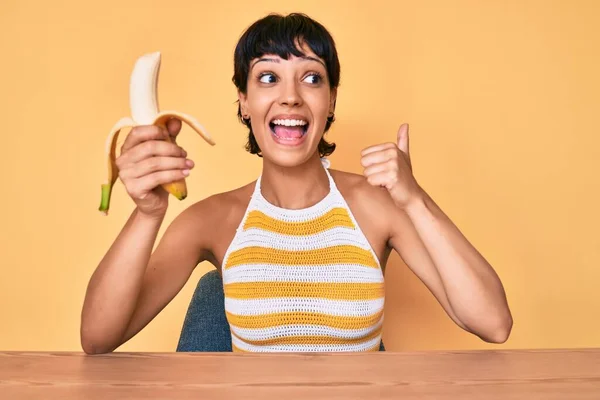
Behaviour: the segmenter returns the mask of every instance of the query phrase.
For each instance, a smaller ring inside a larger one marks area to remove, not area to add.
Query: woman
[[[137,206],[91,278],[82,312],[81,339],[85,353],[111,352],[139,332],[175,297],[200,261],[211,261],[223,278],[227,317],[231,327],[233,349],[241,351],[366,351],[379,349],[383,320],[384,289],[383,270],[392,249],[397,251],[412,271],[424,282],[457,325],[488,342],[501,343],[507,339],[513,323],[502,285],[492,268],[420,186],[412,175],[407,124],[401,125],[395,142],[374,145],[362,151],[363,175],[328,169],[326,157],[336,149],[322,137],[333,123],[340,69],[334,41],[323,26],[303,14],[270,15],[249,26],[236,47],[233,80],[239,92],[239,118],[250,129],[247,150],[263,158],[262,176],[246,186],[199,201],[180,214],[168,228],[153,254],[152,249],[167,209],[168,195],[159,185],[186,177],[193,165],[182,148],[163,140],[168,134],[176,138],[182,123],[171,119],[166,131],[154,126],[140,126],[133,129],[125,141],[117,163],[123,183]]]

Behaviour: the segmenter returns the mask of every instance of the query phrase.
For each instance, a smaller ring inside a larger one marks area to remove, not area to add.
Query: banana
[[[130,79],[130,105],[131,117],[123,117],[112,127],[105,143],[105,149],[108,167],[108,176],[106,182],[101,185],[101,201],[99,210],[104,216],[108,214],[113,186],[118,177],[118,169],[115,163],[117,139],[120,131],[125,128],[141,125],[154,125],[166,127],[166,122],[171,118],[175,117],[186,123],[193,129],[208,143],[214,147],[215,143],[204,127],[195,119],[191,116],[177,111],[159,111],[157,92],[158,78],[161,60],[161,52],[154,52],[143,55],[136,60]],[[180,200],[187,198],[187,189],[185,179],[161,186],[168,192]],[[169,136],[168,141],[174,142]]]

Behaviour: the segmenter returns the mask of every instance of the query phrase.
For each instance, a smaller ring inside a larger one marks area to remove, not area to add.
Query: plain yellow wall
[[[596,289],[600,282],[599,186],[600,156],[600,73],[600,2],[594,1],[307,1],[106,1],[95,4],[77,1],[4,0],[0,9],[0,105],[2,120],[0,222],[0,350],[79,350],[79,316],[88,279],[134,207],[120,183],[116,187],[109,217],[99,214],[100,185],[105,176],[104,140],[112,124],[128,113],[128,79],[136,57],[158,49],[163,55],[159,87],[160,107],[180,110],[196,116],[214,136],[218,146],[210,147],[187,127],[179,140],[197,164],[188,181],[189,197],[181,203],[173,199],[159,238],[172,218],[194,202],[253,181],[261,171],[260,159],[243,151],[246,129],[236,120],[236,91],[231,81],[233,49],[244,28],[269,12],[304,12],[325,24],[337,42],[342,71],[335,123],[328,136],[340,146],[331,158],[333,168],[361,173],[359,150],[376,143],[392,141],[401,122],[410,122],[412,159],[418,181],[497,270],[505,285],[515,322],[512,337],[503,345],[489,345],[455,326],[427,290],[394,253],[388,265],[385,342],[390,350],[439,349],[600,347],[600,297]],[[120,349],[135,351],[174,351],[187,306],[198,278],[213,267],[202,263],[179,295],[148,327]]]

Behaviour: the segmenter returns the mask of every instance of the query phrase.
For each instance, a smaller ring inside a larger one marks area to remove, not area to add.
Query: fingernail
[[[190,170],[188,169],[186,169],[182,171],[183,173],[183,175],[188,176],[190,174]]]
[[[192,167],[194,166],[194,162],[192,160],[188,159],[186,160],[186,164],[188,167]]]

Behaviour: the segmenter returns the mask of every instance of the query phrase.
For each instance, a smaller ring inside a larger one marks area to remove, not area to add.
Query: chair
[[[221,278],[217,270],[212,270],[202,276],[197,285],[188,308],[183,325],[176,352],[232,352],[230,328],[225,314],[223,285]],[[385,351],[385,347],[381,341],[379,351]]]
[[[177,348],[177,352],[232,352],[230,328],[225,314],[223,285],[221,278],[217,270],[212,270],[202,276],[198,283],[188,308]]]

